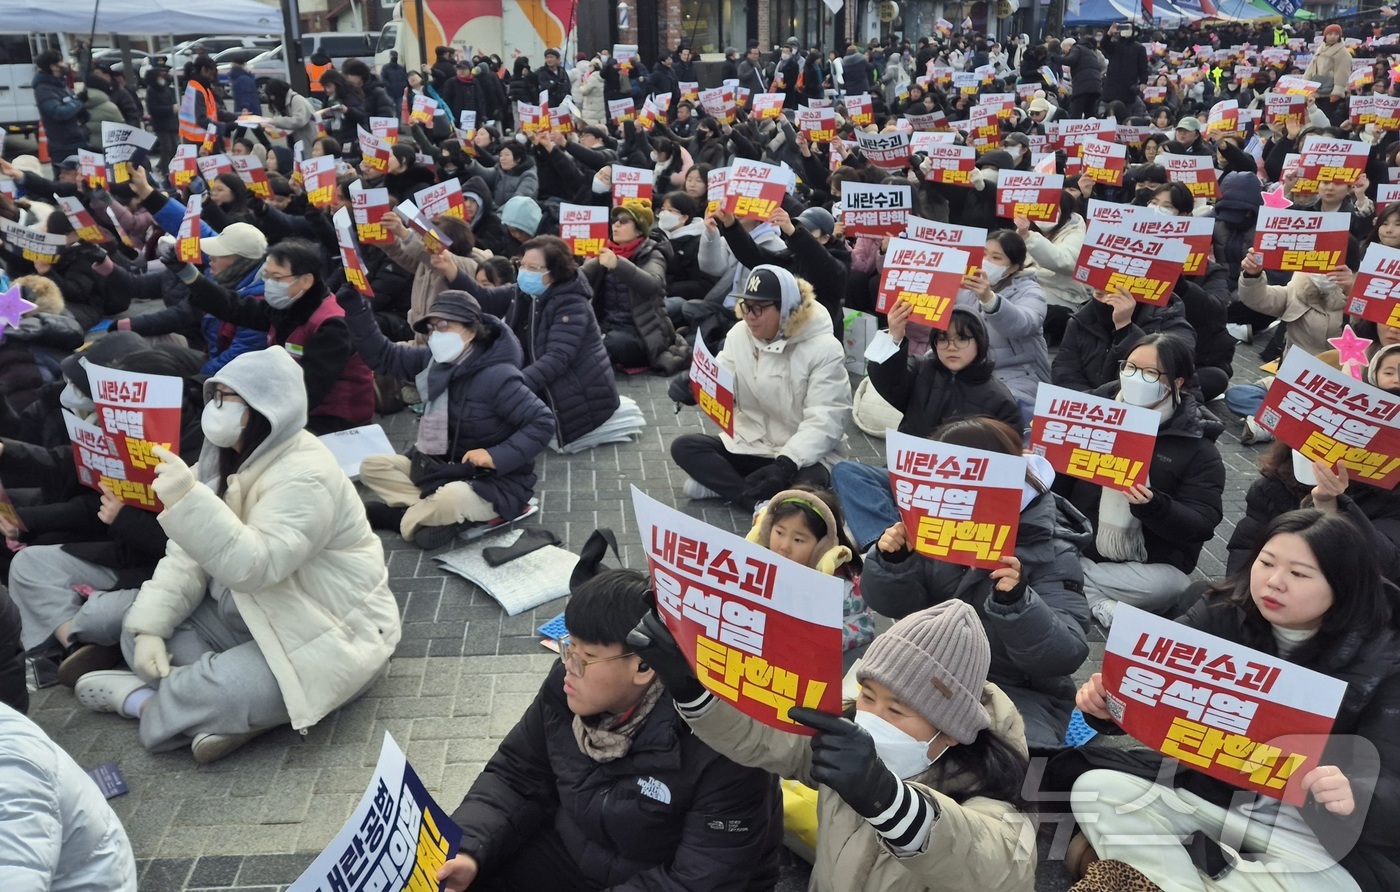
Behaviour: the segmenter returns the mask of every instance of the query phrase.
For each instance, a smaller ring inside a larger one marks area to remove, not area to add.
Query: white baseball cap
[[[240,222],[230,223],[218,236],[201,238],[199,247],[202,252],[210,256],[228,256],[235,255],[250,259],[261,259],[267,253],[267,239],[261,231],[251,224]]]

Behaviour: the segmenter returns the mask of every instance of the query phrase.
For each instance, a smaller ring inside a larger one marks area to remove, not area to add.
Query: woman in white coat
[[[288,723],[301,733],[369,688],[383,672],[401,634],[399,611],[389,588],[383,547],[369,526],[360,497],[327,448],[303,429],[308,409],[301,369],[284,349],[276,346],[237,357],[204,384],[204,450],[193,468],[159,446],[154,490],[164,507],[158,519],[169,537],[167,552],[125,616],[121,648],[136,673],[111,669],[82,676],[74,691],[87,707],[139,719],[141,742],[150,751],[190,746],[197,762],[215,761],[263,731]]]
[[[848,454],[845,430],[851,415],[852,396],[842,343],[833,336],[830,315],[816,301],[812,285],[777,266],[757,265],[747,275],[734,311],[744,324],[733,326],[716,361],[735,375],[734,435],[682,434],[671,445],[672,458],[689,477],[684,490],[691,498],[724,498],[746,510],[797,482],[826,487],[830,480],[829,468]],[[671,396],[679,402],[693,402],[685,375],[672,381]]]

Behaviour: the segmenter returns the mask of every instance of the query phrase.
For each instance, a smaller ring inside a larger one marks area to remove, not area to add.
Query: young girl
[[[747,538],[788,559],[826,574],[842,577],[844,584],[842,647],[848,664],[859,655],[855,650],[868,644],[874,637],[873,619],[860,593],[861,557],[855,553],[845,528],[839,499],[833,491],[807,486],[798,486],[778,493],[758,513]]]
[[[628,645],[658,673],[693,732],[711,748],[741,764],[758,767],[817,788],[818,829],[812,889],[848,892],[1029,892],[1034,886],[1035,857],[1019,843],[1029,827],[1017,806],[1027,767],[1027,752],[1021,718],[1006,695],[986,680],[990,656],[988,641],[973,608],[956,599],[906,617],[872,642],[857,673],[861,689],[854,711],[841,717],[795,706],[787,716],[818,732],[810,738],[765,727],[704,690],[656,612],[648,613],[628,637]]]
[[[1239,806],[1240,789],[1190,770],[1179,770],[1171,787],[1115,771],[1090,770],[1075,781],[1073,808],[1092,852],[1080,848],[1089,873],[1077,889],[1139,888],[1143,877],[1165,889],[1384,890],[1400,888],[1400,863],[1394,843],[1394,804],[1400,796],[1400,755],[1395,716],[1400,705],[1400,649],[1386,588],[1369,557],[1370,546],[1361,530],[1343,516],[1303,509],[1276,517],[1256,541],[1248,566],[1217,586],[1181,620],[1187,625],[1345,681],[1348,687],[1320,763],[1295,776],[1308,798],[1297,807],[1260,795]],[[1234,868],[1222,881],[1206,879],[1180,840],[1195,832],[1217,840],[1228,819],[1232,837],[1221,841]],[[1081,688],[1076,702],[1087,715],[1111,722],[1102,675],[1096,673]]]

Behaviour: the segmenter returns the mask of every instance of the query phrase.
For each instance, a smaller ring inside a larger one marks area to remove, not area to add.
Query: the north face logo
[[[649,777],[644,779],[638,777],[637,781],[642,795],[665,804],[671,804],[671,792],[666,784],[654,778]]]

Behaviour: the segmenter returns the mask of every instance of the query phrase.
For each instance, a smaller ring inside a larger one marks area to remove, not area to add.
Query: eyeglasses
[[[609,662],[636,655],[635,652],[626,652],[613,656],[587,660],[580,657],[575,653],[571,645],[565,645],[560,652],[560,660],[564,665],[568,674],[581,678],[584,676],[587,666],[595,664]]]
[[[242,405],[246,402],[237,394],[231,391],[225,391],[216,388],[212,393],[210,400],[217,408],[221,408],[227,398]]]
[[[777,306],[774,302],[768,301],[753,301],[740,299],[736,304],[737,308],[741,314],[746,317],[757,317],[762,315],[768,308]]]
[[[1164,373],[1159,370],[1153,368],[1139,367],[1127,360],[1123,360],[1118,363],[1119,370],[1124,373],[1139,373],[1143,379],[1149,383],[1157,383],[1164,377]]]
[[[446,332],[453,331],[451,327],[454,323],[452,320],[442,319],[438,319],[428,323],[430,328],[434,331],[439,332]],[[462,323],[455,323],[459,325]]]
[[[943,336],[934,338],[933,342],[936,347],[945,347],[956,350],[964,348],[974,343],[974,339],[967,337],[951,337]]]

